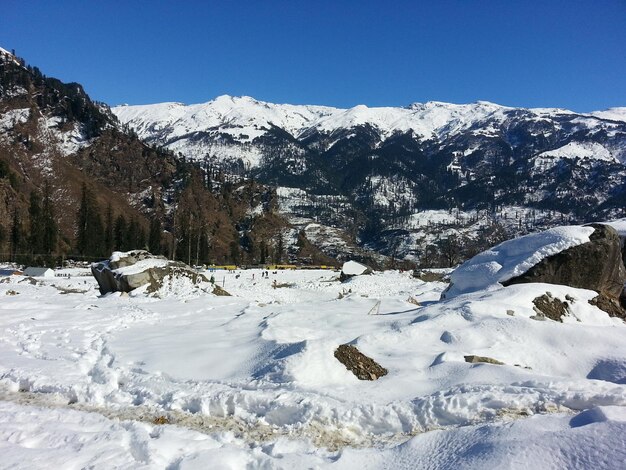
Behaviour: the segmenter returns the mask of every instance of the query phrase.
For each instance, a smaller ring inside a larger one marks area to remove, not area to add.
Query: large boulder
[[[350,278],[355,276],[367,274],[370,274],[374,271],[370,267],[361,263],[354,261],[348,261],[343,264],[342,270],[340,275],[340,279],[342,282]]]
[[[129,292],[141,286],[148,285],[148,290],[153,292],[159,289],[163,284],[165,278],[188,278],[192,283],[207,282],[207,278],[184,263],[170,260],[162,256],[156,256],[144,250],[135,250],[128,252],[114,252],[108,260],[91,264],[91,270],[99,285],[100,291],[103,295],[109,292]]]
[[[565,285],[573,287],[594,290],[604,297],[611,299],[619,300],[626,281],[626,271],[622,258],[620,238],[616,230],[608,225],[600,224],[592,224],[594,231],[589,237],[589,242],[575,246],[543,259],[522,274],[502,282],[505,286],[523,283],[545,283]]]
[[[511,279],[520,279],[520,282],[543,282],[560,283],[548,280],[548,275],[542,279],[522,281],[522,276],[544,260],[568,250],[590,242],[592,234],[596,231],[594,227],[588,226],[561,226],[544,231],[527,235],[501,243],[475,256],[461,265],[450,274],[450,286],[442,293],[442,299],[448,299],[459,295],[507,285]]]

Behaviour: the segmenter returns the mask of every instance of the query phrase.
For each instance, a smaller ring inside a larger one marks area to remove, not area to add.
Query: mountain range
[[[369,108],[363,105],[348,109],[326,107],[271,104],[248,97],[221,96],[207,103],[191,105],[176,103],[113,107],[112,112],[144,141],[164,147],[199,164],[219,168],[277,187],[281,210],[296,225],[317,242],[339,229],[350,234],[358,244],[386,253],[418,257],[428,245],[451,234],[464,233],[475,239],[495,221],[512,235],[564,222],[580,222],[623,215],[626,153],[626,107],[584,114],[557,108],[511,108],[483,101],[464,105],[437,102],[417,103],[402,107]]]
[[[245,97],[222,96],[203,104],[164,103],[149,105],[112,107],[91,100],[80,85],[52,79],[7,51],[0,49],[0,243],[3,252],[14,251],[8,236],[18,215],[28,231],[28,197],[45,183],[52,187],[61,233],[59,251],[72,255],[76,233],[76,212],[84,182],[95,195],[105,221],[123,216],[145,231],[157,219],[164,230],[161,251],[191,261],[256,263],[269,259],[317,263],[353,258],[379,263],[401,259],[450,265],[470,253],[507,237],[562,223],[594,221],[624,215],[626,188],[626,107],[584,114],[557,108],[511,108],[483,101],[461,105],[438,102],[416,103],[403,107],[369,108],[361,105],[348,109],[319,106],[272,104]]]

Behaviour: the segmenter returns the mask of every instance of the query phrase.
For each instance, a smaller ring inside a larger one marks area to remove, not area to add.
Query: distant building
[[[49,268],[35,267],[27,267],[23,273],[25,276],[38,277],[54,277],[55,275],[53,270]]]

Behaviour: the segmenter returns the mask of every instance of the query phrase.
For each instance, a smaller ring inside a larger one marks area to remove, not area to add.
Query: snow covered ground
[[[20,276],[0,277],[0,468],[584,468],[621,468],[626,458],[626,325],[587,303],[595,292],[545,284],[526,284],[469,293],[439,302],[445,283],[425,283],[397,270],[357,277],[340,284],[337,272],[317,270],[279,271],[265,279],[259,271],[213,272],[216,281],[234,296],[217,297],[189,286],[177,290],[175,285],[155,296],[143,294],[100,296],[94,279],[83,269],[61,271],[72,276],[34,281]],[[377,381],[360,381],[332,356],[336,346],[350,342],[390,371]],[[532,299],[547,292],[570,303],[570,315],[561,322],[535,320]],[[464,355],[488,356],[505,365],[465,362]],[[369,314],[380,300],[378,315]]]

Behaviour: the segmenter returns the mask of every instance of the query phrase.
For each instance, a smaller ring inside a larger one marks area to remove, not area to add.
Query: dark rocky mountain
[[[48,77],[9,52],[0,48],[0,252],[3,258],[30,261],[37,257],[80,256],[89,259],[107,257],[112,250],[143,248],[177,257],[191,263],[223,262],[256,263],[260,261],[286,261],[289,257],[307,262],[327,262],[331,260],[313,247],[278,213],[276,190],[249,179],[240,178],[217,168],[208,168],[166,149],[141,141],[136,133],[120,122],[105,104],[92,101],[79,84],[67,83]],[[33,242],[38,225],[33,214],[40,213],[40,202],[44,186],[48,195],[47,202],[52,208],[58,232],[53,247],[41,254]],[[290,245],[290,236],[297,239]]]

